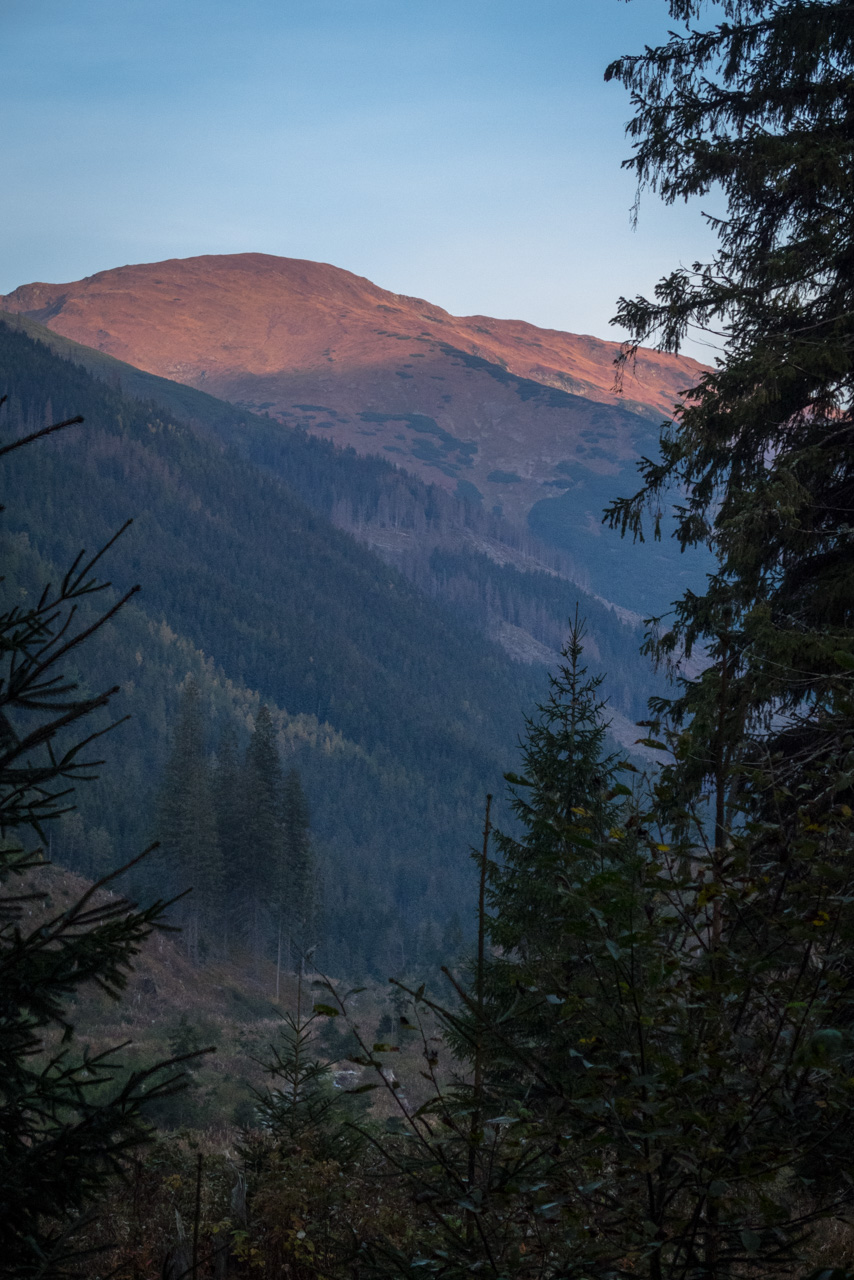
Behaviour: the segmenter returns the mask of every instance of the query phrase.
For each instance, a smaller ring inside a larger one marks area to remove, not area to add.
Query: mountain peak
[[[113,268],[67,284],[32,283],[0,298],[1,308],[30,316],[59,333],[160,375],[227,392],[210,381],[223,373],[255,375],[276,371],[293,375],[332,364],[349,368],[400,363],[401,342],[439,341],[515,374],[609,403],[620,403],[613,389],[617,343],[540,328],[527,322],[481,316],[456,317],[427,300],[384,290],[363,277],[327,263],[250,252],[230,255],[209,255]],[[641,350],[634,370],[626,376],[625,398],[668,414],[682,389],[695,382],[703,367],[693,361]]]
[[[0,300],[0,308],[27,315],[59,334],[151,373],[201,389],[246,409],[393,463],[514,519],[527,520],[534,507],[581,486],[601,491],[654,445],[654,428],[704,370],[697,362],[642,349],[624,378],[622,396],[613,389],[619,344],[483,315],[459,317],[426,300],[385,290],[363,277],[329,264],[257,253],[203,256],[113,268],[72,283],[24,285]],[[590,520],[598,527],[602,507],[591,509]]]

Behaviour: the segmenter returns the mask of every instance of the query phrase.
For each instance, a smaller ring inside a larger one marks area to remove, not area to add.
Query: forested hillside
[[[460,617],[501,642],[513,658],[552,664],[565,636],[567,619],[581,599],[596,656],[604,669],[624,673],[612,692],[614,709],[632,718],[641,713],[651,686],[650,666],[637,655],[642,628],[623,611],[615,611],[591,594],[598,579],[600,594],[606,595],[610,577],[599,575],[595,559],[581,564],[540,540],[525,528],[485,509],[476,496],[451,494],[376,456],[364,457],[309,434],[308,427],[317,416],[307,404],[291,429],[179,383],[154,376],[64,338],[21,316],[7,316],[6,324],[27,333],[66,358],[83,365],[99,380],[137,400],[153,401],[220,448],[232,448],[253,465],[285,482],[309,507],[370,546],[429,595],[444,599]],[[615,551],[631,549],[612,536],[599,540]],[[604,487],[600,506],[617,492]],[[644,572],[639,590],[655,576]],[[453,558],[453,573],[448,573],[448,554]],[[631,566],[620,575],[631,576]]]
[[[527,712],[542,689],[543,666],[514,662],[482,633],[501,619],[539,629],[544,645],[554,645],[580,591],[564,579],[496,564],[478,547],[501,544],[499,525],[376,460],[362,459],[260,420],[235,422],[236,411],[201,396],[209,416],[189,424],[153,404],[130,399],[18,330],[1,327],[0,353],[7,431],[16,434],[80,412],[87,420],[39,449],[13,455],[6,467],[5,561],[8,579],[22,601],[61,572],[82,547],[99,547],[132,515],[136,522],[109,553],[108,570],[118,589],[140,582],[143,590],[80,660],[84,686],[103,669],[123,680],[122,711],[133,719],[115,732],[109,770],[81,796],[81,814],[94,843],[63,827],[54,833],[55,853],[88,873],[98,869],[75,861],[77,848],[104,865],[158,834],[156,802],[167,767],[181,691],[190,675],[203,687],[208,753],[231,725],[243,752],[263,702],[270,706],[284,763],[299,768],[308,797],[322,889],[326,964],[347,969],[412,965],[437,942],[469,894],[466,843],[476,832],[484,792],[498,789]],[[355,522],[372,510],[396,513],[388,524],[439,525],[439,501],[481,539],[450,555],[428,541],[407,567],[421,590],[324,518],[349,503]],[[588,600],[601,659],[612,662],[633,649],[637,634],[597,601]],[[248,434],[257,421],[260,433],[242,451],[226,440]],[[227,860],[252,861],[250,846],[224,850]],[[133,804],[110,803],[125,791],[136,798]],[[634,696],[626,679],[626,707]]]
[[[80,674],[86,685],[103,669],[124,674],[123,709],[135,719],[115,733],[114,764],[84,801],[83,816],[126,850],[156,833],[153,803],[168,755],[180,685],[190,670],[203,680],[216,713],[215,735],[234,717],[243,736],[262,698],[285,713],[283,745],[303,767],[318,839],[328,854],[329,935],[341,930],[367,942],[376,961],[389,934],[409,936],[424,919],[443,919],[462,891],[467,856],[457,834],[460,822],[475,822],[483,790],[495,784],[538,682],[532,670],[512,665],[499,649],[447,619],[395,572],[312,512],[289,489],[148,406],[129,401],[20,334],[2,330],[3,390],[13,433],[80,411],[87,421],[33,457],[25,451],[7,463],[5,488],[11,499],[4,529],[8,575],[23,601],[46,575],[55,581],[80,548],[102,545],[132,513],[138,520],[110,553],[110,577],[122,588],[141,581],[145,591],[93,650]],[[115,826],[118,807],[103,800],[128,789],[139,801],[122,807],[126,827]],[[249,848],[228,855],[250,860]]]

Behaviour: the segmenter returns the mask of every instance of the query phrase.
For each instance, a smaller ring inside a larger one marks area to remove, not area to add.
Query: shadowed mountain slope
[[[0,392],[9,395],[4,435],[21,433],[80,411],[86,423],[4,459],[3,561],[8,591],[22,604],[71,562],[81,547],[97,548],[132,514],[136,524],[115,546],[105,567],[119,589],[141,581],[144,591],[105,636],[79,652],[79,675],[85,687],[122,682],[120,713],[133,712],[134,721],[116,732],[116,756],[102,783],[82,795],[87,822],[103,825],[122,852],[139,848],[153,830],[153,801],[168,750],[179,686],[190,672],[204,681],[220,727],[231,718],[244,736],[261,700],[281,709],[282,748],[302,766],[329,872],[330,928],[339,953],[369,947],[361,962],[381,963],[390,935],[410,941],[426,919],[441,925],[465,895],[468,871],[465,841],[475,835],[484,791],[498,788],[526,712],[541,685],[542,672],[510,662],[500,648],[454,618],[366,548],[311,509],[285,484],[151,404],[130,400],[23,334],[0,324]],[[240,849],[230,855],[249,859],[252,850]]]
[[[6,313],[4,323],[88,370],[112,390],[152,404],[187,423],[216,450],[230,449],[268,477],[281,481],[316,513],[353,535],[400,571],[428,597],[441,599],[456,617],[498,642],[510,656],[525,663],[552,666],[565,637],[567,620],[579,603],[588,623],[588,653],[596,665],[607,671],[617,734],[627,746],[637,738],[631,720],[643,712],[650,679],[649,665],[637,655],[641,632],[637,622],[592,596],[578,566],[506,519],[484,510],[482,504],[450,494],[375,456],[362,456],[298,429],[291,429],[179,383],[153,376],[104,354],[61,337],[33,321]]]
[[[513,536],[499,521],[374,459],[361,457],[77,346],[17,317],[0,324],[0,394],[8,394],[2,434],[21,434],[80,411],[86,424],[9,456],[3,465],[2,553],[7,592],[23,605],[69,564],[81,547],[98,547],[132,514],[136,524],[112,550],[106,569],[119,590],[139,580],[144,589],[107,633],[80,650],[78,675],[85,689],[121,682],[118,711],[134,717],[113,736],[102,781],[81,791],[82,814],[99,847],[130,855],[156,833],[153,817],[182,685],[191,674],[204,688],[214,749],[219,731],[232,724],[244,743],[262,702],[272,705],[281,751],[303,772],[325,875],[326,959],[336,971],[394,968],[417,959],[424,938],[438,935],[469,896],[468,842],[476,837],[485,790],[501,795],[503,770],[512,766],[523,721],[544,686],[544,667],[577,600],[591,623],[590,660],[614,671],[619,703],[628,711],[644,681],[637,629],[556,573],[522,571],[529,554],[501,539]],[[364,517],[393,509],[428,551],[399,572],[331,522],[328,515],[345,508]],[[516,663],[487,637],[500,626],[539,645],[538,662]],[[456,521],[457,550],[444,534]],[[435,525],[446,531],[431,545],[428,534]],[[234,849],[228,857],[251,858],[251,849]],[[124,395],[125,381],[145,400]]]

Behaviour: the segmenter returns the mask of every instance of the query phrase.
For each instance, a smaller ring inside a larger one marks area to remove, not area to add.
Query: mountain
[[[29,319],[0,312],[5,327],[19,330],[63,358],[87,369],[98,381],[134,400],[149,403],[187,423],[216,449],[227,449],[298,494],[310,508],[372,549],[429,597],[439,599],[462,620],[499,643],[513,660],[552,667],[566,634],[567,619],[579,603],[588,624],[588,655],[608,676],[615,736],[627,746],[637,739],[633,721],[645,709],[650,677],[648,664],[639,658],[640,620],[594,597],[586,590],[573,566],[526,530],[472,502],[424,482],[379,456],[359,456],[351,449],[339,449],[330,441],[255,415],[185,385],[152,375],[58,335]]]
[[[628,714],[645,678],[637,627],[557,573],[518,567],[534,560],[499,520],[374,458],[365,458],[79,346],[18,316],[0,324],[0,394],[7,394],[2,433],[22,434],[79,411],[86,424],[13,454],[2,466],[5,503],[2,544],[6,592],[23,605],[68,565],[82,546],[97,547],[132,514],[136,525],[112,550],[106,569],[118,589],[140,581],[144,589],[107,634],[79,651],[77,675],[86,688],[121,682],[120,712],[134,717],[112,737],[102,782],[81,791],[82,814],[97,846],[131,854],[154,833],[155,796],[162,777],[182,686],[191,675],[203,686],[211,727],[210,749],[230,724],[244,742],[263,701],[272,706],[283,756],[300,767],[309,796],[326,879],[327,961],[337,971],[379,970],[411,962],[470,899],[467,846],[476,836],[483,794],[502,791],[501,773],[512,766],[521,725],[544,688],[544,666],[576,601],[589,622],[591,662],[614,673],[608,689]],[[408,522],[427,552],[400,572],[332,523],[331,514],[344,508]],[[540,662],[515,662],[489,637],[498,623],[541,645]],[[62,836],[53,851],[86,873]],[[431,530],[438,526],[446,539],[430,548]],[[456,551],[448,542],[448,528],[460,534]],[[228,857],[250,858],[251,850],[233,849]]]
[[[211,392],[235,401],[242,379],[247,389],[261,378],[326,377],[332,373],[353,378],[353,387],[401,366],[401,341],[425,339],[414,356],[424,359],[434,352],[441,365],[444,347],[479,358],[517,377],[606,403],[668,414],[684,388],[694,384],[703,368],[694,361],[642,350],[622,398],[613,393],[615,344],[523,323],[480,316],[456,317],[424,300],[391,293],[354,274],[327,264],[250,253],[174,260],[105,270],[73,284],[26,284],[0,300],[1,309],[26,314],[62,334],[159,375],[196,386],[204,382]],[[423,383],[428,365],[409,376]]]
[[[69,286],[27,285],[7,297],[0,319],[0,393],[8,394],[3,431],[27,432],[57,418],[83,412],[86,426],[13,456],[7,466],[3,550],[7,589],[24,602],[86,546],[98,546],[132,513],[137,525],[112,551],[109,570],[118,587],[140,580],[144,588],[112,631],[80,655],[78,677],[90,689],[110,671],[134,720],[116,733],[105,778],[80,796],[87,838],[60,830],[53,852],[86,875],[109,848],[129,853],[149,839],[182,687],[191,675],[203,688],[212,751],[229,726],[245,744],[262,702],[271,707],[281,752],[305,778],[325,885],[325,963],[336,972],[380,972],[424,962],[471,896],[466,847],[476,836],[484,792],[500,795],[526,715],[532,713],[576,607],[588,624],[587,659],[606,678],[615,738],[631,746],[651,683],[636,613],[666,605],[702,568],[702,558],[679,557],[671,544],[634,548],[600,527],[601,506],[635,485],[634,459],[655,448],[656,424],[682,385],[695,381],[701,367],[642,352],[630,400],[612,391],[614,345],[481,317],[457,319],[422,301],[399,297],[333,267],[253,255],[121,268]]]
[[[29,284],[0,299],[0,307],[40,322],[54,332],[157,376],[206,391],[243,409],[367,455],[384,456],[405,470],[533,533],[569,557],[572,572],[596,594],[641,612],[658,611],[696,579],[703,563],[680,557],[668,540],[650,549],[635,549],[601,527],[601,509],[611,498],[636,486],[634,462],[655,449],[658,423],[703,372],[701,364],[642,350],[619,395],[613,390],[616,344],[488,317],[454,317],[431,303],[382,290],[371,282],[330,265],[257,254],[201,257],[117,268],[68,284]],[[390,556],[400,551],[388,533],[379,541]]]

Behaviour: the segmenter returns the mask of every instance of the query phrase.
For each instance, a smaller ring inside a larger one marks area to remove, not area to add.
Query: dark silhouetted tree
[[[161,860],[165,865],[171,889],[182,896],[179,908],[184,940],[188,954],[196,963],[212,947],[218,954],[223,949],[219,932],[223,910],[223,878],[210,766],[206,752],[204,719],[199,685],[190,679],[183,693],[170,756],[160,797],[159,819],[162,848]]]
[[[243,894],[246,934],[257,964],[269,949],[278,920],[283,870],[286,863],[286,850],[283,823],[283,780],[274,726],[269,709],[265,704],[260,709],[247,751],[245,766],[246,822],[244,855],[242,861],[244,876]]]
[[[179,1077],[164,1077],[159,1068],[129,1074],[122,1085],[114,1081],[121,1068],[112,1049],[92,1056],[76,1051],[68,1004],[91,983],[118,999],[137,951],[165,915],[163,901],[142,910],[108,890],[120,872],[105,876],[67,909],[52,908],[48,895],[21,879],[44,864],[45,827],[71,807],[75,784],[93,777],[104,723],[99,717],[118,688],[88,695],[69,673],[78,649],[114,618],[136,589],[126,593],[87,622],[80,621],[80,608],[109,586],[94,575],[106,547],[89,559],[82,552],[56,587],[46,586],[36,601],[6,600],[0,607],[0,1252],[4,1276],[51,1278],[91,1271],[91,1262],[82,1261],[76,1237],[101,1192],[148,1136],[141,1107],[174,1089]],[[3,465],[19,446],[71,424],[66,421],[0,448]]]
[[[221,918],[222,944],[223,953],[228,957],[235,935],[239,936],[240,912],[245,886],[246,827],[247,823],[243,773],[234,731],[228,728],[223,734],[219,745],[214,773],[214,800],[218,843],[221,854],[223,895]]]
[[[282,817],[284,840],[284,856],[280,869],[279,897],[281,918],[297,956],[297,962],[301,964],[305,952],[319,943],[319,907],[316,890],[316,870],[311,841],[309,808],[298,769],[289,769],[284,778],[282,804]]]

